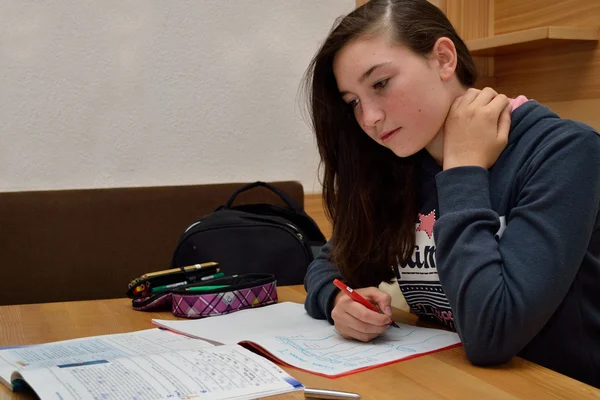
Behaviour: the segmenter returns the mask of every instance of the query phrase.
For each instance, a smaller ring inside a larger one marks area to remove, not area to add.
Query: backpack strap
[[[280,197],[286,204],[288,208],[298,213],[304,213],[302,207],[292,198],[288,194],[281,190],[265,182],[258,181],[244,186],[235,191],[221,208],[229,209],[232,205],[236,198],[241,193],[260,186],[268,189]]]

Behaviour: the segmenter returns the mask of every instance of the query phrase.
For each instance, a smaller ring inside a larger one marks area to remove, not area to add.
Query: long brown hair
[[[458,58],[456,73],[459,80],[465,87],[472,87],[476,78],[476,70],[471,56],[466,46],[443,13],[436,7],[425,0],[371,0],[336,23],[322,46],[309,65],[303,84],[321,159],[323,198],[328,217],[333,223],[332,258],[344,278],[351,284],[358,287],[373,286],[393,278],[393,265],[405,263],[411,257],[415,243],[415,223],[417,210],[415,185],[413,181],[415,156],[400,158],[368,137],[359,126],[350,108],[343,100],[338,90],[332,66],[335,55],[349,42],[364,35],[388,34],[394,43],[402,44],[417,54],[426,57],[441,36],[452,40],[457,50]]]

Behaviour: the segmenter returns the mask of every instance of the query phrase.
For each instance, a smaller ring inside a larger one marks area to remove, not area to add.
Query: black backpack
[[[293,285],[303,283],[308,265],[326,241],[324,236],[312,218],[305,213],[301,206],[283,191],[263,182],[255,182],[241,188],[232,194],[226,203],[188,227],[180,238],[173,256],[173,268],[213,261],[218,262],[222,272],[226,275],[253,273],[271,273],[275,275],[278,285]],[[270,204],[251,204],[231,206],[238,194],[259,186],[264,187],[274,192],[286,203],[288,207],[282,207]]]

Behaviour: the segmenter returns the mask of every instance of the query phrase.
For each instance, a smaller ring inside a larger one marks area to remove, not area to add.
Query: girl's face
[[[443,125],[453,100],[459,95],[458,82],[454,74],[456,55],[453,44],[446,39],[439,39],[429,57],[425,58],[414,53],[403,45],[391,44],[386,35],[380,35],[373,37],[356,39],[341,49],[334,58],[333,69],[339,91],[362,129],[376,142],[390,149],[399,157],[408,157],[429,146],[439,148]],[[437,154],[430,151],[435,159]],[[447,60],[452,57],[453,50],[454,60]]]

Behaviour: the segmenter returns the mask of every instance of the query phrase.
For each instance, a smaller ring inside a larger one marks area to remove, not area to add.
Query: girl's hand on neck
[[[510,121],[511,106],[507,96],[499,94],[489,87],[482,90],[470,89],[463,95],[457,98],[453,103],[443,128],[443,170],[461,166],[479,166],[488,170],[495,163],[508,142],[508,135],[510,128]]]

